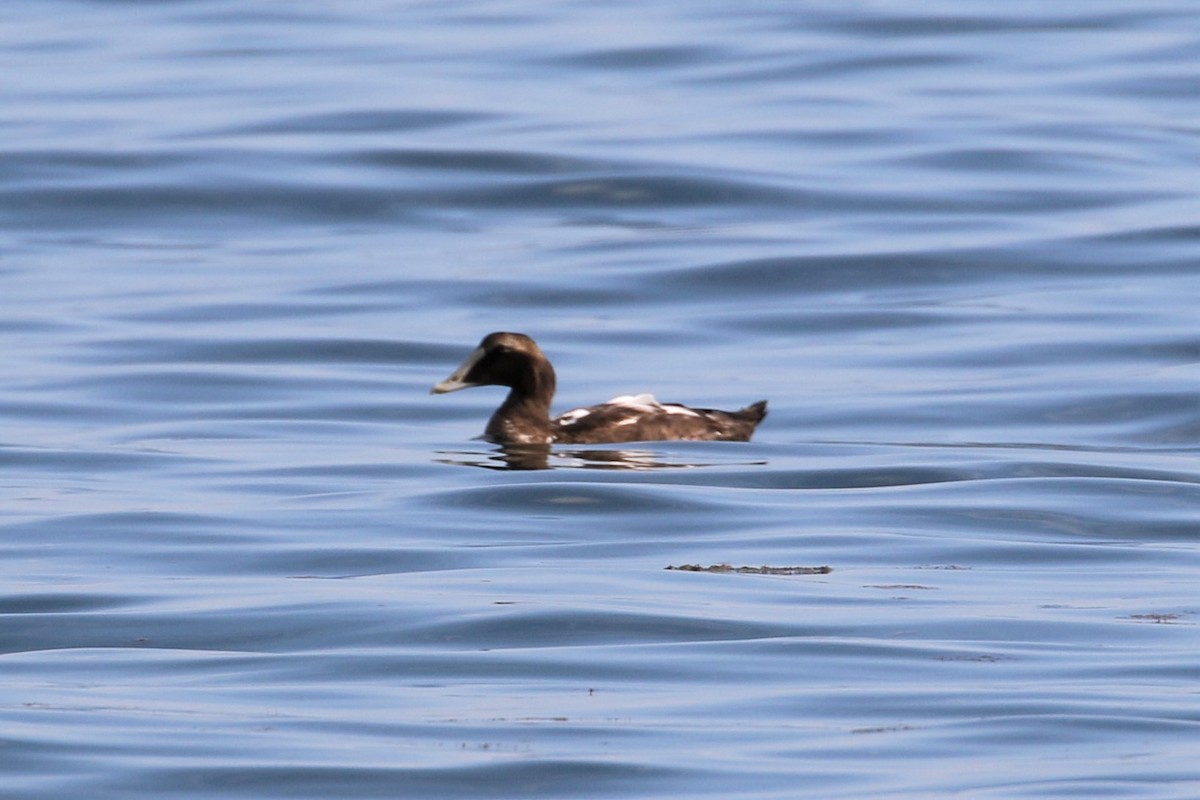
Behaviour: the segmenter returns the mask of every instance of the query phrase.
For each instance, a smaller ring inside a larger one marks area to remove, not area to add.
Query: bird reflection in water
[[[716,463],[687,460],[648,450],[552,448],[548,445],[499,445],[489,452],[469,451],[440,451],[442,457],[434,460],[438,463],[501,470],[540,470],[562,468],[604,469],[609,470],[645,470],[663,468],[687,468],[717,466]]]

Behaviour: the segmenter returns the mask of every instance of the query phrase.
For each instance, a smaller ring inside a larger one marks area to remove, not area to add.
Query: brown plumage
[[[766,414],[766,400],[732,412],[659,403],[650,395],[621,396],[595,406],[574,409],[552,420],[549,409],[556,389],[555,371],[533,339],[520,333],[497,332],[489,334],[450,377],[433,387],[431,393],[444,393],[477,386],[496,385],[510,387],[509,394],[488,422],[484,438],[502,444],[583,444],[667,440],[709,440],[748,441]]]

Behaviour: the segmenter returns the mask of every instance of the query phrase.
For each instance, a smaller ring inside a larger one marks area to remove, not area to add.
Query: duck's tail
[[[756,425],[762,421],[767,414],[767,400],[760,400],[737,411],[733,416],[743,419]]]

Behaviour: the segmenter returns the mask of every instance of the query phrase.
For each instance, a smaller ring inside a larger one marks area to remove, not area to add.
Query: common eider
[[[449,377],[432,388],[431,393],[439,394],[480,386],[496,385],[509,387],[509,394],[488,422],[483,438],[502,444],[583,444],[675,440],[748,441],[767,412],[765,399],[736,411],[720,411],[659,402],[650,394],[620,396],[598,405],[573,409],[553,419],[549,409],[557,386],[554,368],[533,339],[521,333],[497,332],[489,334]]]

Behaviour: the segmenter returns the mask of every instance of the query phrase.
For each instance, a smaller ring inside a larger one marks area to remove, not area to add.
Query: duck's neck
[[[485,434],[494,441],[521,444],[549,444],[553,439],[550,418],[550,409],[556,386],[556,377],[553,369],[547,361],[531,363],[516,375],[508,396],[490,420]]]

